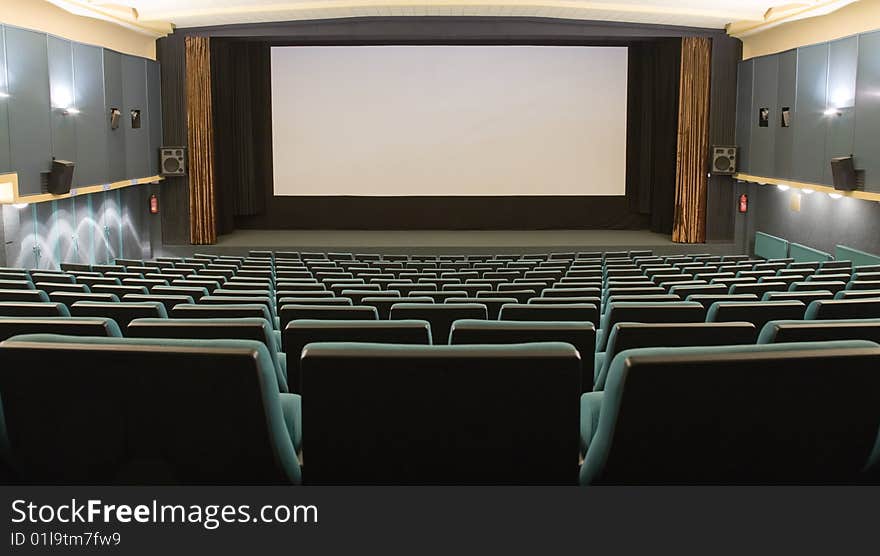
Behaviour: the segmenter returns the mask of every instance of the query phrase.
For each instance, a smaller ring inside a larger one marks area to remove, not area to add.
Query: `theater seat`
[[[67,307],[63,303],[49,302],[10,302],[0,302],[0,316],[26,316],[41,317],[64,316],[71,316]]]
[[[834,298],[834,294],[827,290],[821,291],[782,292],[768,292],[764,294],[762,301],[789,301],[794,300],[803,302],[805,305],[809,305],[812,301],[823,299],[830,299]]]
[[[752,344],[758,332],[755,325],[749,322],[704,322],[682,323],[652,323],[618,322],[611,330],[605,351],[597,353],[595,364],[596,370],[594,390],[604,390],[610,363],[618,353],[631,349],[657,347],[683,347]]]
[[[121,337],[121,331],[113,319],[101,317],[56,317],[0,317],[0,341],[5,340],[13,336],[21,334],[60,334],[74,336],[88,336]]]
[[[880,289],[876,290],[846,290],[838,292],[834,295],[834,299],[857,299],[880,298]]]
[[[62,303],[69,307],[73,304],[79,301],[95,301],[107,303],[119,302],[120,300],[115,294],[103,293],[89,293],[67,292],[53,292],[49,294],[49,299],[54,302]]]
[[[279,308],[280,330],[284,330],[289,322],[299,319],[326,320],[378,320],[378,312],[374,307],[365,305],[357,306],[300,305],[284,305]]]
[[[595,349],[596,330],[592,322],[562,321],[458,320],[453,323],[450,334],[450,345],[477,344],[509,344],[543,342],[564,342],[573,345],[580,355],[581,363],[581,392],[591,392],[594,372],[593,357]]]
[[[33,282],[29,280],[25,279],[19,280],[0,280],[0,289],[5,290],[31,290],[35,289]]]
[[[523,321],[568,321],[589,322],[597,327],[599,320],[599,309],[597,305],[592,303],[561,303],[557,304],[547,303],[531,303],[527,304],[510,304],[502,306],[499,316],[499,320]]]
[[[126,331],[126,337],[155,338],[207,339],[238,339],[259,341],[268,348],[276,367],[280,391],[287,392],[287,362],[285,354],[281,351],[280,334],[268,320],[260,318],[196,319],[138,318],[130,322]]]
[[[408,320],[425,320],[431,324],[432,344],[437,345],[445,345],[449,343],[449,335],[453,321],[461,319],[474,319],[487,320],[488,313],[485,305],[476,303],[432,304],[402,302],[392,305],[390,313],[390,319],[395,320],[401,319]]]
[[[867,340],[880,343],[880,319],[869,319],[811,320],[780,320],[768,322],[761,331],[758,340],[759,344],[794,342],[812,342],[836,340]]]
[[[71,316],[83,316],[108,317],[116,321],[125,336],[129,335],[127,331],[128,324],[133,320],[139,318],[167,318],[167,313],[163,304],[156,302],[142,302],[138,303],[120,302],[106,302],[78,301],[70,306]]]
[[[288,355],[287,389],[291,392],[301,392],[300,360],[303,348],[310,343],[319,342],[338,342],[343,341],[388,344],[404,344],[431,345],[431,326],[426,320],[400,320],[362,321],[340,320],[304,320],[292,320],[286,327],[282,334],[284,350]]]
[[[648,348],[621,352],[611,363],[605,390],[582,395],[581,432],[587,448],[580,474],[581,484],[824,484],[870,482],[868,465],[877,466],[877,454],[871,455],[876,445],[880,416],[880,346],[869,341],[809,343],[687,348]],[[828,395],[832,383],[834,395]]]
[[[380,320],[389,320],[391,308],[394,304],[400,303],[404,300],[408,303],[429,304],[435,301],[429,297],[421,297],[411,296],[404,298],[387,296],[363,297],[361,303],[364,306],[371,306],[376,308]]]
[[[120,300],[124,302],[157,302],[161,303],[165,306],[166,312],[170,315],[173,308],[180,304],[190,304],[194,303],[193,297],[180,295],[156,294],[127,294]]]
[[[616,302],[608,304],[603,315],[597,336],[597,351],[605,351],[608,335],[617,322],[670,323],[695,322],[704,322],[706,311],[700,303],[685,301],[670,301],[668,302]]]
[[[739,302],[746,301],[759,301],[759,298],[753,294],[728,294],[724,295],[720,294],[696,294],[687,296],[686,301],[693,301],[702,304],[707,311],[711,305],[719,301]]]
[[[0,289],[0,302],[48,302],[49,298],[47,294],[41,290],[29,289]]]
[[[818,300],[811,303],[807,309],[804,318],[808,320],[833,319],[874,318],[880,318],[880,299],[872,298],[865,299]]]
[[[445,300],[445,304],[481,304],[485,306],[487,310],[487,318],[490,320],[498,320],[501,308],[506,304],[517,304],[517,299],[510,297],[505,297],[500,292],[497,297],[481,297],[477,298],[463,297],[453,297]]]
[[[577,351],[567,343],[500,345],[411,346],[352,343],[317,343],[306,346],[302,355],[303,416],[305,449],[308,453],[307,484],[572,484],[576,477],[577,446],[576,427],[580,371]]]
[[[218,305],[179,304],[174,306],[170,315],[173,318],[263,318],[278,325],[277,321],[273,318],[266,306],[262,304],[240,304]]]
[[[758,302],[716,302],[709,308],[706,318],[706,322],[752,322],[756,327],[754,339],[758,338],[757,334],[766,323],[772,320],[793,320],[803,318],[806,307],[801,301],[762,301]]]
[[[0,385],[12,466],[19,482],[43,484],[261,484],[300,483],[301,476],[293,441],[300,407],[298,395],[280,394],[270,353],[260,342],[241,340],[199,340],[107,338],[82,338],[47,335],[23,335],[0,343]]]

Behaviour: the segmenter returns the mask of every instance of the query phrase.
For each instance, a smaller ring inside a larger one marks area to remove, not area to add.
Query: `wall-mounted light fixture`
[[[11,96],[8,92],[2,91],[0,91],[0,98],[8,98]]]
[[[781,184],[777,184],[777,188],[782,191],[787,191],[791,188],[787,185]]]
[[[827,116],[840,116],[841,114],[840,110],[831,106],[824,111],[824,115]]]
[[[815,192],[813,189],[805,188],[801,190],[803,193],[809,195],[814,193]]]
[[[28,207],[30,205],[27,203],[18,203],[11,205],[15,208],[20,210]]]
[[[837,200],[843,197],[844,196],[838,193],[828,193],[828,195],[831,199],[836,200]]]

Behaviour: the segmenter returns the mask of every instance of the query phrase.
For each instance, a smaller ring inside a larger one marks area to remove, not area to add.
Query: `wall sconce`
[[[836,200],[840,199],[844,196],[838,193],[828,193],[828,195],[831,199]]]
[[[777,188],[782,191],[786,191],[790,189],[791,188],[787,185],[781,184],[777,184]]]
[[[836,108],[832,107],[825,109],[824,114],[826,116],[840,116],[841,114],[840,110]]]
[[[110,108],[110,123],[111,129],[115,130],[119,127],[119,123],[121,116],[121,110],[117,108]]]
[[[8,92],[0,91],[0,98],[8,98],[11,96]]]
[[[4,182],[0,184],[0,203],[6,204],[14,202],[14,193],[13,184],[10,182]]]
[[[809,195],[814,193],[814,191],[813,189],[805,188],[801,190],[803,193]]]

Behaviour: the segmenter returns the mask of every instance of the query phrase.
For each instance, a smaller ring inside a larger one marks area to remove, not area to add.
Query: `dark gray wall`
[[[8,85],[9,137],[11,145],[11,169],[19,173],[19,188],[22,193],[39,193],[41,189],[40,172],[48,170],[51,163],[51,117],[47,39],[45,34],[6,26],[5,35]]]
[[[75,161],[74,185],[80,187],[155,175],[157,166],[157,137],[161,137],[161,105],[157,102],[148,105],[148,88],[157,90],[159,85],[158,64],[153,61],[71,41],[43,33],[10,26],[0,26],[0,91],[10,95],[0,99],[0,172],[17,171],[21,195],[41,194],[40,172],[49,171],[52,157]],[[110,106],[124,110],[119,130],[110,130],[109,116]],[[128,111],[133,108],[141,110],[141,129],[132,130]],[[65,108],[75,108],[78,113],[65,113]]]
[[[832,181],[830,163],[831,157],[855,155],[856,167],[866,169],[866,191],[880,192],[880,98],[876,93],[880,84],[880,32],[872,32],[823,43],[801,47],[795,50],[760,57],[740,63],[739,72],[737,119],[737,141],[741,148],[739,170],[753,175],[830,185]],[[781,128],[781,109],[785,106],[792,108],[791,127]],[[770,109],[769,127],[759,127],[758,112],[762,106]]]
[[[160,75],[158,62],[15,27],[0,25],[0,91],[9,94],[0,98],[0,172],[18,172],[20,192],[23,196],[42,193],[40,173],[49,170],[52,157],[75,161],[74,188],[157,175],[158,171],[158,150],[162,134],[161,104],[158,95]],[[3,258],[8,265],[54,268],[61,262],[103,263],[117,256],[148,257],[152,250],[150,222],[146,198],[155,188],[140,186],[28,205],[23,208],[2,206]],[[109,107],[123,110],[118,130],[110,130]],[[141,110],[141,129],[132,129],[129,113],[133,109]]]

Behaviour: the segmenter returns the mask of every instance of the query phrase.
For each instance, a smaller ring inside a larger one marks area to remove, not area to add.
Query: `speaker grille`
[[[173,158],[169,157],[164,159],[163,164],[163,171],[169,173],[175,173],[180,171],[180,164],[177,158]]]
[[[726,156],[717,156],[714,161],[714,169],[717,171],[728,171],[732,166],[730,158]]]

